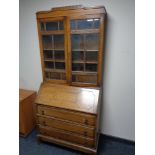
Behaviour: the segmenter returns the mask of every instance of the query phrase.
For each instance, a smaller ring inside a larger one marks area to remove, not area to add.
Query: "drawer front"
[[[93,148],[95,145],[95,140],[90,138],[85,138],[87,137],[80,136],[76,134],[68,133],[70,132],[65,132],[62,130],[56,129],[49,127],[44,127],[40,125],[38,125],[38,129],[40,134],[47,136],[48,136],[59,139],[71,142],[73,143],[82,145],[88,147]]]
[[[59,109],[50,107],[42,106],[39,105],[38,108],[38,113],[42,115],[52,116],[52,117],[65,119],[66,120],[75,121],[73,122],[81,123],[87,125],[95,126],[96,118],[94,115],[85,114],[77,112],[73,112],[68,110]]]
[[[38,116],[38,123],[44,126],[52,127],[55,128],[60,129],[71,132],[76,133],[82,135],[86,137],[94,137],[95,133],[95,128],[91,127],[83,126],[75,123],[71,123],[63,120],[53,118],[43,117]]]

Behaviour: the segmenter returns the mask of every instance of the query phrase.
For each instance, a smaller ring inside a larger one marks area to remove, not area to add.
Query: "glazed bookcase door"
[[[95,17],[91,16],[93,17],[79,19],[79,18],[70,20],[71,38],[71,52],[72,66],[71,70],[72,80],[72,84],[79,85],[85,84],[86,85],[97,85],[98,73],[98,65],[99,45],[99,36],[100,22],[100,18]]]
[[[63,18],[58,18],[60,19],[54,18],[46,20],[41,20],[39,23],[41,40],[42,44],[42,54],[41,52],[42,58],[42,62],[44,78],[46,81],[63,82],[65,83],[66,81],[66,70],[65,51],[65,38],[64,27],[65,23]]]

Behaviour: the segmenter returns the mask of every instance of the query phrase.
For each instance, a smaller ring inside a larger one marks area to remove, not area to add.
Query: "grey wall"
[[[104,79],[103,88],[104,94],[102,111],[101,130],[102,133],[126,139],[133,140],[135,139],[135,123],[134,116],[135,118],[134,77],[134,53],[134,41],[134,0],[96,0],[92,1],[82,0],[44,0],[20,0],[20,50],[19,54],[20,58],[20,65],[19,69],[20,73],[20,88],[30,89],[34,90],[38,90],[40,84],[42,80],[41,66],[40,62],[39,47],[37,29],[35,12],[43,10],[48,10],[53,7],[59,6],[70,5],[74,5],[81,4],[87,6],[105,5],[108,15],[107,31],[106,42],[106,49],[104,71]]]

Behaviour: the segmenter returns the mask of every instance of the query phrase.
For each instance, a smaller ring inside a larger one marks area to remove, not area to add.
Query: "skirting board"
[[[135,145],[135,141],[133,141],[121,138],[109,135],[104,134],[100,134],[100,139],[102,139],[107,140],[105,139],[110,140],[122,143],[133,145]]]

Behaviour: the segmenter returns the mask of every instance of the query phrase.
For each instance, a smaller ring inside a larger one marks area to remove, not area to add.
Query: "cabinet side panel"
[[[103,49],[104,35],[104,25],[105,27],[104,19],[104,15],[102,15],[100,19],[100,27],[99,42],[99,46],[98,61],[98,78],[97,82],[99,86],[101,85],[102,77],[102,73],[103,73],[102,69],[103,55]]]
[[[40,30],[40,22],[41,21],[37,20],[38,34],[39,41],[40,53],[41,65],[42,69],[42,73],[43,81],[45,80],[44,70],[44,66],[43,55],[43,51],[42,40]]]

